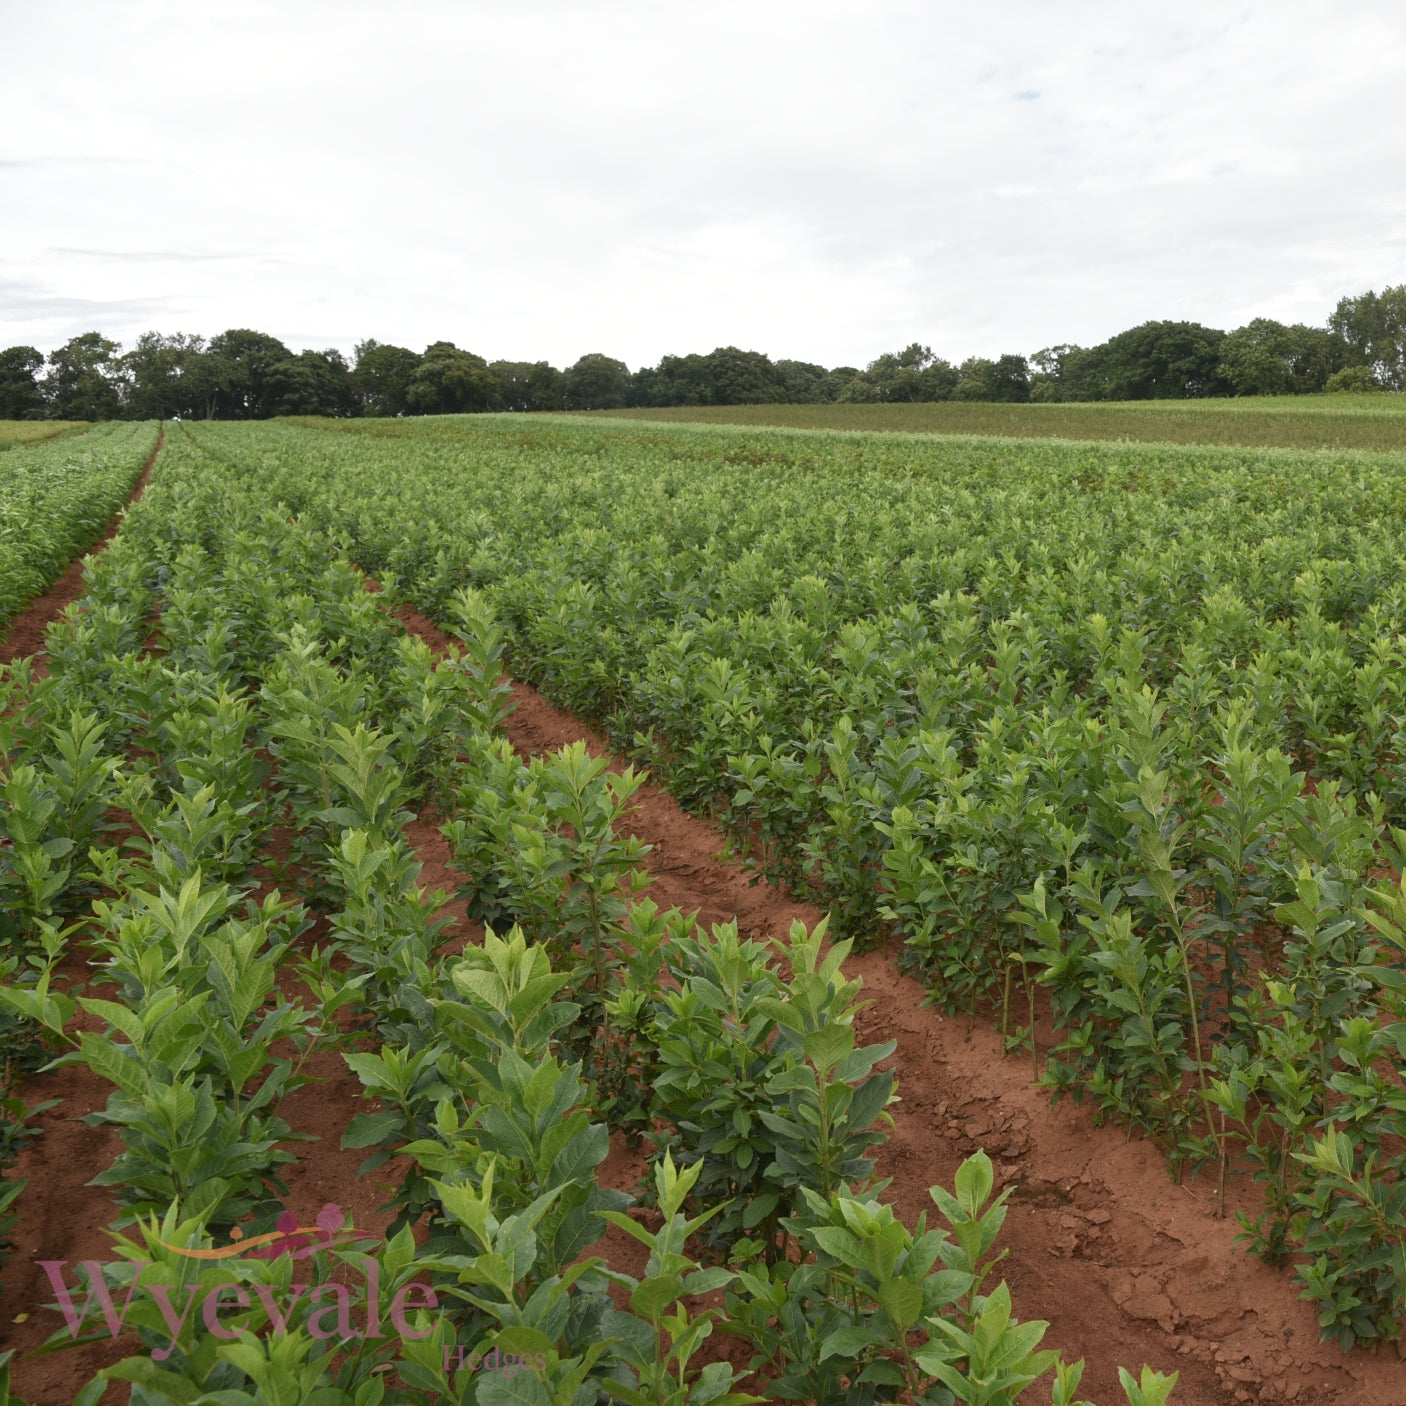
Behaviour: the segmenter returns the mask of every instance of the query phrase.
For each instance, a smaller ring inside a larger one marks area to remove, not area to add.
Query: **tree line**
[[[129,351],[95,331],[76,336],[46,357],[34,347],[16,345],[0,353],[0,419],[222,418],[259,419],[280,415],[385,416],[474,412],[790,403],[941,401],[1048,402],[1159,399],[1406,390],[1406,289],[1405,284],[1342,299],[1324,327],[1260,318],[1229,332],[1186,321],[1150,321],[1088,348],[1066,343],[1033,353],[948,362],[917,342],[860,367],[830,367],[723,346],[707,354],[669,356],[633,372],[620,360],[594,352],[561,370],[546,362],[488,361],[445,340],[418,351],[370,340],[357,344],[352,362],[336,349],[294,352],[274,336],[237,328],[214,336],[143,334]]]

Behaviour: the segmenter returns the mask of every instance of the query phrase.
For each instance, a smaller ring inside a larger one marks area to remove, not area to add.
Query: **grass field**
[[[81,428],[85,422],[47,421],[24,421],[0,420],[0,451],[19,445],[36,443]]]
[[[1406,450],[1406,396],[1358,395],[1069,404],[999,404],[964,402],[906,404],[762,405],[623,410],[584,412],[594,416],[755,426],[1111,441],[1320,449]]]

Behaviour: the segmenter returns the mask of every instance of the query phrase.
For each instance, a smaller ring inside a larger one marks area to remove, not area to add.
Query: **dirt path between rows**
[[[158,430],[158,439],[127,500],[113,515],[106,527],[87,552],[75,558],[44,594],[33,599],[11,622],[0,645],[0,663],[9,663],[23,656],[41,654],[48,626],[59,617],[67,605],[83,594],[84,563],[87,557],[98,554],[116,534],[128,509],[141,498],[164,441],[164,426]],[[42,661],[37,661],[38,672],[42,677]]]

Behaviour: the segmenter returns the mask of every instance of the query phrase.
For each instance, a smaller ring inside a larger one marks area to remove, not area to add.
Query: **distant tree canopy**
[[[600,353],[591,353],[582,357],[564,372],[564,399],[566,408],[580,410],[621,408],[629,403],[631,376],[625,363]]]
[[[1348,365],[1365,366],[1380,387],[1395,391],[1406,390],[1406,284],[1387,288],[1379,295],[1371,291],[1354,298],[1343,298],[1329,320],[1330,329],[1340,338],[1349,350]]]
[[[970,358],[962,363],[949,398],[958,400],[1019,403],[1030,401],[1030,382],[1027,362],[1023,356],[1007,354],[994,361],[982,358]]]
[[[1257,319],[1229,334],[1190,322],[1151,322],[1125,332],[1094,348],[1063,345],[1045,349],[1032,356],[1031,398],[1038,401],[1074,401],[1185,398],[1317,393],[1326,390],[1331,377],[1357,358],[1336,330]]]
[[[1235,396],[1321,393],[1330,377],[1344,368],[1350,351],[1341,337],[1331,330],[1298,324],[1287,325],[1268,319],[1257,319],[1227,335],[1221,346],[1219,374]]]
[[[429,346],[407,384],[406,397],[410,410],[420,414],[435,414],[481,412],[501,408],[501,388],[484,358],[461,350],[446,340]]]
[[[218,379],[216,413],[220,418],[251,419],[267,418],[273,416],[275,366],[292,359],[292,353],[282,342],[272,336],[248,329],[232,329],[212,338],[207,350]]]
[[[355,347],[356,360],[352,380],[362,415],[382,417],[404,415],[409,409],[408,392],[411,381],[421,362],[420,355],[406,348],[366,340]]]
[[[1005,402],[1102,401],[1406,390],[1406,289],[1406,284],[1343,298],[1323,328],[1258,318],[1229,333],[1188,321],[1153,321],[1131,328],[1092,348],[1062,343],[1026,356],[972,357],[953,365],[919,342],[878,357],[865,367],[826,367],[726,345],[705,354],[669,355],[632,373],[624,362],[597,351],[561,371],[545,361],[492,361],[443,340],[419,352],[369,339],[357,344],[352,364],[337,349],[293,351],[275,337],[250,329],[230,329],[206,341],[201,335],[143,333],[128,352],[96,331],[76,336],[46,357],[29,345],[0,350],[0,419],[158,417],[257,419],[281,415],[367,416],[785,403],[968,401]]]
[[[123,359],[129,382],[126,404],[132,414],[141,418],[164,418],[192,412],[197,401],[203,415],[213,410],[218,389],[213,378],[214,362],[205,353],[205,340],[197,335],[176,334],[168,337],[149,331],[141,335],[133,348]]]
[[[960,380],[960,372],[946,361],[935,357],[929,347],[914,342],[901,352],[884,354],[871,363],[863,372],[853,370],[834,398],[840,401],[865,403],[933,401],[950,399]]]
[[[716,349],[707,355],[665,356],[656,368],[643,368],[636,373],[628,392],[630,404],[639,406],[706,405],[728,405],[782,403],[789,399],[786,380],[779,367],[763,354],[730,346]],[[816,367],[823,378],[824,369]]]
[[[98,332],[89,332],[73,338],[49,356],[49,371],[44,383],[53,418],[63,420],[103,420],[119,417],[121,410],[119,344],[103,337]]]
[[[49,406],[37,376],[45,364],[44,355],[35,348],[27,346],[14,346],[0,353],[0,418],[14,420],[42,418],[49,413]]]
[[[1221,369],[1221,353],[1228,334],[1195,322],[1150,322],[1124,332],[1096,347],[1085,349],[1071,344],[1043,350],[1031,358],[1038,371],[1031,387],[1031,399],[1046,401],[1069,401],[1194,398],[1231,393]]]
[[[565,405],[565,374],[544,361],[532,363],[504,361],[492,362],[489,369],[499,380],[504,410],[525,412],[563,409]]]

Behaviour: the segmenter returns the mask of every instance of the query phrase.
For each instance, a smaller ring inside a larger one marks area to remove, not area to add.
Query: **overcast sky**
[[[1096,341],[1150,318],[1188,318],[1229,329],[1259,315],[1321,324],[1340,296],[1406,281],[1406,2],[1152,4],[1134,0],[1002,0],[939,2],[528,0],[287,0],[283,3],[0,0],[0,343],[51,347],[92,328],[129,344],[138,333],[260,328],[301,349],[376,339],[418,348],[442,338],[485,356],[569,362],[600,350],[636,365],[725,343],[829,365],[858,364],[917,340],[950,359]]]

